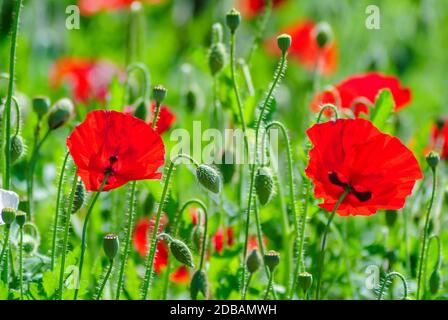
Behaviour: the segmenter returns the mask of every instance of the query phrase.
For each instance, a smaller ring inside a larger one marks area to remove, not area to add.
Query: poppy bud
[[[277,43],[279,48],[282,52],[284,54],[290,48],[292,41],[292,39],[290,35],[288,34],[281,34],[281,35],[277,37]]]
[[[440,272],[438,268],[434,269],[430,276],[429,283],[430,290],[433,295],[437,294],[438,290],[439,291],[441,279]]]
[[[226,18],[226,22],[227,26],[233,34],[235,32],[239,25],[241,20],[241,17],[240,12],[233,8],[227,13]]]
[[[313,280],[313,278],[311,274],[307,272],[301,272],[298,276],[298,282],[299,288],[301,288],[305,294],[310,288],[311,288]]]
[[[182,263],[189,267],[193,268],[194,267],[192,254],[190,250],[186,244],[180,240],[176,239],[172,239],[169,244],[172,253],[177,260]]]
[[[72,102],[69,98],[64,98],[57,101],[49,111],[48,122],[48,126],[52,131],[64,125],[71,117],[74,111],[74,107]]]
[[[8,208],[3,208],[2,213],[2,219],[5,224],[8,225],[12,224],[14,222],[16,214],[16,210],[12,208],[10,208],[6,207]]]
[[[398,215],[397,211],[395,210],[386,210],[385,215],[386,223],[389,227],[393,227],[395,225]]]
[[[223,28],[221,24],[222,23],[214,23],[212,26],[212,43],[218,43],[222,42],[223,38]]]
[[[197,168],[196,171],[196,175],[198,180],[201,185],[210,191],[214,193],[219,193],[221,188],[221,179],[218,172],[213,168],[209,166],[204,164],[200,164]]]
[[[194,274],[192,278],[190,286],[190,290],[191,298],[196,301],[198,293],[202,293],[205,298],[207,297],[208,289],[208,282],[207,277],[205,272],[201,270],[197,270]]]
[[[151,213],[154,211],[155,205],[155,198],[153,194],[154,193],[149,193],[146,197],[144,204],[144,212],[147,214]]]
[[[264,264],[268,267],[271,272],[273,272],[278,265],[280,261],[280,256],[278,252],[271,250],[267,252],[266,252],[264,256]]]
[[[212,75],[214,75],[221,71],[224,66],[225,66],[226,60],[226,55],[225,48],[223,44],[219,42],[220,43],[215,43],[210,47],[209,54],[209,64],[210,70]]]
[[[231,182],[233,176],[235,171],[235,157],[232,151],[224,151],[222,154],[221,162],[218,166],[223,178],[223,183],[226,184],[230,182]],[[227,160],[228,162],[230,158],[231,162],[232,163],[227,163]]]
[[[24,146],[23,139],[18,135],[14,135],[11,139],[11,159],[12,163],[16,163],[24,154]]]
[[[44,96],[37,96],[32,99],[32,103],[33,111],[37,114],[39,119],[43,117],[48,111],[50,107],[50,100],[48,97]]]
[[[261,205],[267,204],[270,200],[273,194],[274,188],[274,182],[270,171],[268,167],[263,167],[259,169],[255,178],[255,190]]]
[[[204,229],[201,225],[197,225],[193,227],[191,237],[192,243],[194,247],[195,250],[200,251],[201,248],[203,235]]]
[[[143,99],[139,99],[139,100],[136,105],[133,115],[138,118],[144,121],[146,121],[147,115],[147,107],[145,102]]]
[[[31,254],[35,253],[37,249],[39,244],[38,240],[37,240],[30,235],[28,234],[24,234],[23,241],[23,251],[27,254]]]
[[[315,32],[315,38],[319,48],[323,48],[325,47],[333,41],[333,33],[331,28],[329,24],[325,22],[321,22],[316,25],[314,32]]]
[[[22,228],[26,221],[26,213],[22,211],[17,211],[15,219],[17,224],[18,224],[20,228]]]
[[[186,102],[187,108],[191,111],[192,111],[196,110],[197,104],[197,95],[196,91],[192,88],[190,88],[186,93]]]
[[[103,248],[106,255],[110,260],[113,260],[117,253],[119,248],[119,240],[117,235],[113,233],[109,233],[104,236],[103,243]]]
[[[249,256],[248,256],[246,260],[246,264],[247,268],[250,273],[254,273],[259,269],[261,262],[261,260],[257,249],[253,249]]]
[[[79,181],[76,187],[74,197],[72,213],[76,213],[82,206],[83,205],[86,193],[86,191],[84,185],[82,181]]]
[[[432,169],[436,168],[440,160],[440,157],[438,153],[434,151],[432,151],[426,156],[426,160],[428,164]]]
[[[160,85],[156,85],[153,89],[153,97],[156,102],[160,104],[161,103],[162,103],[164,99],[165,99],[167,94],[167,90],[164,86]]]

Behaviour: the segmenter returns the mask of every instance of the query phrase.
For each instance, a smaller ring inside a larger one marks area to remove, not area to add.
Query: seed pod
[[[330,44],[333,40],[333,33],[332,29],[328,23],[324,22],[321,22],[316,25],[314,32],[316,41],[319,47],[319,48],[323,48]]]
[[[118,251],[119,247],[119,240],[117,235],[113,233],[109,233],[104,236],[103,243],[103,248],[106,255],[110,260],[114,259]]]
[[[437,268],[435,269],[434,269],[430,276],[429,283],[430,291],[434,296],[439,290],[441,281],[441,277],[440,272],[438,268]]]
[[[426,156],[426,160],[428,164],[432,169],[436,168],[440,160],[440,157],[438,153],[433,151],[432,151]]]
[[[226,24],[232,33],[235,32],[239,25],[241,20],[241,16],[240,12],[233,8],[226,14]]]
[[[196,172],[196,176],[200,184],[204,187],[210,191],[214,193],[219,193],[221,189],[221,179],[218,172],[213,168],[209,166],[204,164],[201,164],[197,167]]]
[[[209,64],[210,70],[212,75],[215,75],[222,70],[226,63],[226,53],[224,45],[222,43],[218,42],[213,44],[212,45],[209,50]]]
[[[266,252],[264,256],[264,264],[268,267],[271,272],[273,272],[278,265],[280,261],[280,256],[278,252],[271,250],[267,252]]]
[[[44,96],[37,96],[32,99],[32,101],[33,111],[37,114],[39,119],[41,119],[48,111],[50,107],[50,100],[48,97]]]
[[[313,280],[313,278],[311,274],[307,272],[303,272],[298,275],[298,281],[299,289],[300,287],[305,294],[310,288],[311,288]]]
[[[197,225],[193,227],[191,237],[191,241],[195,250],[198,252],[200,251],[202,245],[202,241],[203,237],[204,229],[202,226],[203,225]]]
[[[84,185],[82,181],[79,181],[76,187],[74,197],[72,213],[74,214],[75,213],[81,208],[84,203],[86,192]]]
[[[282,52],[283,53],[288,52],[286,51],[290,48],[292,41],[292,39],[290,35],[288,34],[281,34],[281,35],[277,37],[277,43],[279,48]]]
[[[26,221],[26,213],[22,211],[17,211],[15,219],[16,219],[16,223],[18,224],[20,228],[22,228]]]
[[[202,293],[205,298],[207,298],[208,294],[208,282],[207,277],[205,272],[201,270],[197,270],[194,274],[191,281],[190,287],[191,299],[196,301],[198,293]]]
[[[192,268],[194,267],[192,254],[190,250],[186,244],[180,240],[176,239],[172,239],[169,244],[171,251],[171,252],[176,259],[187,266]]]
[[[21,159],[25,152],[23,151],[25,150],[23,140],[20,135],[13,135],[11,139],[11,159],[12,163],[16,163],[17,161]]]
[[[158,103],[162,103],[164,99],[165,99],[167,94],[167,90],[164,86],[160,85],[156,85],[153,89],[153,96],[154,100]]]
[[[62,126],[69,121],[74,112],[74,108],[73,103],[70,99],[64,98],[57,101],[49,111],[48,122],[48,126],[52,131]]]
[[[235,171],[235,157],[231,151],[224,151],[222,154],[221,162],[218,166],[223,178],[223,183],[226,184],[230,182],[231,182],[233,176]],[[231,163],[228,163],[229,159],[231,159]]]
[[[389,226],[387,227],[392,227],[395,225],[398,215],[397,211],[395,210],[386,210],[385,214],[386,224]]]
[[[248,256],[246,260],[246,264],[247,268],[250,273],[254,273],[259,269],[261,262],[261,260],[257,249],[253,249],[249,256]]]
[[[270,171],[268,167],[263,167],[259,169],[255,178],[255,190],[261,205],[267,204],[270,200],[273,194],[274,188],[274,182]]]
[[[8,225],[12,224],[14,222],[16,215],[16,211],[14,208],[10,208],[6,207],[8,208],[3,208],[2,213],[2,219],[5,224]]]

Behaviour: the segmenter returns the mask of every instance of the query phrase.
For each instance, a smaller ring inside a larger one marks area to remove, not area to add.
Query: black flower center
[[[372,193],[369,191],[363,191],[365,192],[357,191],[351,184],[351,183],[342,182],[339,178],[336,172],[330,172],[329,174],[329,178],[330,182],[345,189],[348,189],[350,193],[354,195],[359,201],[363,202],[367,201],[372,198]]]
[[[118,160],[118,156],[114,155],[113,155],[109,157],[109,165],[105,170],[105,174],[109,174],[109,175],[113,174],[114,171],[113,166]]]

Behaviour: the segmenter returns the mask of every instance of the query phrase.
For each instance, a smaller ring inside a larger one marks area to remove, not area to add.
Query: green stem
[[[250,285],[251,279],[252,281],[253,273],[249,273],[248,280],[245,286],[245,288],[243,294],[242,300],[245,300],[246,298],[247,292]]]
[[[62,298],[63,292],[64,277],[65,269],[66,255],[68,243],[69,232],[71,217],[73,209],[73,204],[75,196],[76,191],[76,187],[78,183],[78,177],[75,171],[72,186],[66,211],[65,223],[63,233],[64,231],[64,236],[63,240],[62,249],[61,263],[59,279],[59,286],[58,290],[59,300],[63,299]]]
[[[428,243],[428,252],[431,247],[432,241],[432,240],[436,240],[437,248],[437,257],[435,265],[435,268],[437,268],[441,266],[442,260],[442,247],[440,239],[438,235],[433,235],[429,238]]]
[[[9,80],[7,97],[4,109],[3,120],[4,118],[3,131],[3,137],[5,142],[4,155],[1,156],[4,157],[3,188],[9,191],[11,184],[11,111],[12,99],[14,91],[15,66],[16,60],[16,54],[17,40],[19,29],[22,0],[16,0],[15,13],[14,17],[15,17],[12,28],[12,33],[10,53],[10,59]]]
[[[143,86],[142,93],[143,101],[147,101],[146,100],[149,96],[149,89],[151,84],[151,80],[149,71],[145,65],[141,63],[131,63],[127,68],[127,74],[124,85],[124,91],[122,100],[122,104],[123,108],[126,105],[128,96],[129,84],[129,79],[131,74],[137,71],[140,72],[140,73],[143,78]]]
[[[318,266],[317,275],[316,300],[319,300],[320,296],[321,279],[323,270],[325,256],[325,252],[327,236],[329,229],[329,227],[333,219],[338,208],[345,198],[349,192],[348,188],[347,190],[346,188],[339,198],[332,211],[325,227],[322,242]]]
[[[119,300],[123,284],[124,274],[125,269],[129,255],[132,232],[134,224],[135,217],[136,211],[134,207],[135,205],[135,198],[136,186],[137,182],[133,180],[131,187],[131,194],[129,206],[129,213],[128,222],[126,228],[126,235],[124,247],[122,255],[121,264],[118,279],[116,296],[116,300]]]
[[[146,262],[145,275],[144,282],[142,288],[142,300],[146,300],[147,297],[150,293],[152,282],[152,277],[154,261],[156,251],[157,239],[157,234],[162,211],[168,192],[170,179],[176,165],[177,160],[181,158],[185,158],[192,162],[197,168],[198,164],[192,157],[184,154],[179,154],[173,159],[169,165],[165,181],[161,197],[157,211],[156,217],[152,233],[152,238],[150,244],[150,249],[147,258]]]
[[[272,272],[274,271],[270,272],[270,274],[267,288],[264,296],[264,300],[267,300],[269,296],[269,291],[270,293],[273,282],[274,272]],[[272,289],[272,292],[274,292],[274,289]]]
[[[423,239],[420,252],[419,264],[419,268],[417,276],[417,286],[416,297],[418,301],[421,297],[421,293],[423,284],[422,283],[423,268],[426,255],[427,247],[427,242],[429,230],[430,215],[434,200],[436,191],[437,182],[436,167],[432,167],[433,180],[431,196],[428,206],[425,218],[424,230],[423,231]]]
[[[14,102],[15,106],[16,114],[16,127],[15,131],[14,136],[17,136],[19,134],[20,130],[20,123],[21,115],[19,103],[16,97],[13,96],[12,98]]]
[[[1,274],[3,282],[7,284],[9,291],[9,281],[8,272],[9,264],[8,251],[9,245],[10,231],[11,227],[9,224],[4,227],[6,227],[6,231],[4,237],[4,241],[2,249],[0,256],[0,261],[3,268],[1,272]]]
[[[54,221],[52,233],[52,242],[51,257],[51,261],[50,266],[51,270],[55,270],[54,269],[56,258],[56,253],[57,231],[60,211],[60,207],[61,197],[63,186],[64,177],[68,159],[70,154],[71,153],[67,152],[64,158],[59,178],[56,205]]]
[[[103,180],[98,190],[95,194],[89,207],[84,221],[82,233],[82,236],[81,251],[79,269],[79,285],[75,290],[74,296],[74,300],[78,300],[77,299],[79,292],[79,287],[81,283],[83,266],[85,254],[86,244],[87,225],[94,206],[99,196],[108,180],[109,177],[111,173],[107,172],[105,175]]]
[[[157,101],[156,103],[156,107],[155,109],[153,118],[152,123],[152,128],[155,129],[156,127],[156,126],[158,119],[160,108],[160,102]]]
[[[112,258],[109,262],[109,266],[106,274],[100,287],[99,291],[97,295],[96,300],[100,300],[105,286],[109,278],[113,268],[113,260]]]
[[[258,47],[261,41],[262,41],[263,35],[266,29],[268,21],[272,11],[273,3],[272,5],[272,0],[268,0],[266,1],[265,2],[265,9],[263,14],[260,18],[258,25],[256,36],[255,36],[251,46],[250,49],[247,60],[248,64],[250,64],[252,58],[255,51]]]
[[[23,229],[24,228],[20,227],[19,232],[20,236],[19,245],[19,279],[20,295],[20,299],[23,300]]]
[[[406,280],[403,275],[398,272],[391,272],[387,274],[381,286],[378,296],[378,300],[382,300],[382,297],[385,290],[387,284],[391,279],[393,276],[397,277],[402,281],[403,287],[403,299],[406,299],[408,295],[408,286]]]

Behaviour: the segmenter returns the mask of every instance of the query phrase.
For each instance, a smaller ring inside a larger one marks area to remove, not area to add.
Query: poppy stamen
[[[349,189],[349,193],[353,194],[359,201],[363,202],[367,201],[372,198],[372,194],[370,191],[360,192],[358,191],[349,183],[342,182],[339,178],[336,172],[330,172],[329,175],[329,179],[332,184],[345,188]]]

